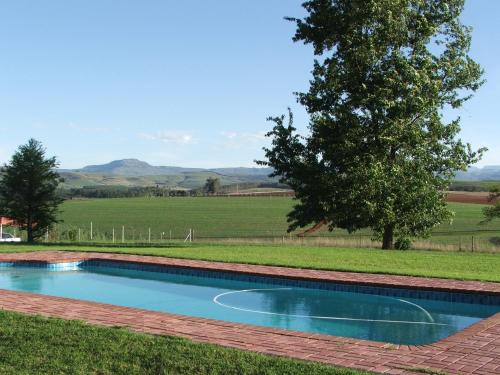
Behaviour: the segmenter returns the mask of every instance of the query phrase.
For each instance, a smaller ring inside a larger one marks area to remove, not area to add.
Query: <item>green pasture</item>
[[[254,238],[287,236],[287,227],[286,216],[294,204],[293,199],[288,197],[172,197],[166,198],[78,199],[66,201],[62,207],[61,218],[63,222],[56,227],[59,234],[70,229],[76,231],[79,227],[81,240],[88,240],[91,221],[93,226],[93,240],[110,239],[114,227],[116,240],[121,239],[122,226],[124,227],[126,241],[145,241],[149,239],[149,227],[152,240],[185,238],[189,229],[193,229],[196,238]],[[481,224],[483,205],[471,204],[450,203],[450,209],[456,213],[451,223],[445,223],[435,229],[432,242],[458,244],[460,240],[465,248],[470,247],[471,236],[475,236],[477,241],[495,241],[500,235],[500,221],[492,222],[485,225]],[[340,229],[332,232],[322,229],[313,236],[324,236],[345,237],[349,235]],[[368,231],[358,231],[350,237],[355,238],[359,236],[370,238],[372,234]]]
[[[136,239],[145,239],[150,227],[155,240],[163,231],[168,238],[171,230],[174,238],[185,237],[189,229],[194,229],[196,237],[265,237],[280,236],[285,233],[287,228],[286,215],[291,208],[293,203],[291,198],[275,197],[171,197],[167,198],[127,198],[80,200],[70,200],[65,202],[62,208],[61,218],[64,222],[60,228],[77,227],[88,230],[92,221],[94,233],[111,233],[113,226],[118,235],[124,225],[128,239],[132,236]]]
[[[299,242],[295,234],[288,234],[286,215],[292,209],[294,202],[290,197],[167,197],[161,198],[74,199],[65,201],[61,208],[61,221],[49,234],[48,241],[63,241],[86,242],[90,241],[90,226],[92,222],[92,242],[111,242],[113,229],[115,233],[115,242],[121,243],[123,229],[125,242],[134,243],[155,242],[179,241],[185,239],[190,229],[194,231],[194,240],[205,241],[233,238],[242,238],[248,240],[274,239],[285,242]],[[500,247],[500,220],[481,225],[483,205],[471,204],[449,203],[450,209],[456,213],[451,223],[444,223],[435,229],[430,239],[419,240],[417,248],[428,248],[445,247],[449,250],[496,250]],[[305,243],[311,245],[313,240],[348,241],[332,245],[350,247],[370,247],[371,232],[367,230],[358,231],[350,235],[344,230],[329,231],[324,228],[308,237]]]

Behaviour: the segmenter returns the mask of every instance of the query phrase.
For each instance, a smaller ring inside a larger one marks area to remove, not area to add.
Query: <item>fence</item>
[[[357,233],[349,235],[342,231],[326,232],[316,232],[305,237],[298,237],[296,233],[287,233],[283,230],[264,230],[246,231],[228,230],[222,231],[191,228],[167,228],[160,230],[156,228],[126,225],[118,225],[104,230],[92,222],[84,227],[57,225],[46,231],[43,241],[50,243],[58,243],[124,245],[140,244],[145,245],[165,245],[170,243],[199,242],[208,242],[246,244],[280,244],[290,246],[326,246],[368,248],[379,248],[381,243],[372,239],[371,233]],[[426,249],[448,251],[500,252],[500,231],[494,230],[472,231],[435,232],[429,239],[416,239],[412,241],[412,249]],[[19,233],[22,237],[26,237],[25,233]]]
[[[182,240],[185,242],[192,242],[194,238],[194,232],[191,228],[186,230],[167,230],[159,232],[154,232],[151,228],[143,229],[145,228],[138,229],[131,227],[122,226],[115,228],[114,226],[111,230],[101,231],[94,227],[93,223],[90,223],[89,227],[79,227],[67,228],[55,226],[56,227],[47,230],[44,239],[45,242],[62,242],[91,243],[99,242],[108,243],[162,243]]]

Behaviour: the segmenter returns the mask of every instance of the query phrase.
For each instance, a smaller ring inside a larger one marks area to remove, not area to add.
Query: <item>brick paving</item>
[[[452,374],[500,375],[500,313],[479,322],[464,330],[434,344],[419,346],[396,345],[364,340],[285,330],[178,315],[50,296],[4,290],[0,290],[0,308],[30,314],[81,320],[94,324],[110,326],[125,326],[136,331],[154,334],[180,336],[199,342],[205,342],[262,353],[316,361],[338,366],[362,369],[380,373],[395,374],[422,373],[422,368]],[[256,275],[262,275],[394,287],[407,287],[431,290],[500,294],[500,283],[470,282],[439,279],[313,270],[200,261],[144,256],[94,253],[62,252],[45,252],[0,254],[0,262],[11,261],[34,261],[56,263],[86,260],[111,260],[246,273]]]

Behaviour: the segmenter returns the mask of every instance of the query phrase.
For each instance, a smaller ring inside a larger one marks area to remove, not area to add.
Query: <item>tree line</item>
[[[189,196],[191,191],[158,186],[135,187],[119,186],[112,185],[114,186],[95,186],[76,188],[60,188],[57,193],[62,199],[85,198],[126,198],[149,197],[161,197],[184,196]]]

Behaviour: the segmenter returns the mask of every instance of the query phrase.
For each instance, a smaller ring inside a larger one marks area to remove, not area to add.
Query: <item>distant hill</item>
[[[121,160],[116,160],[106,164],[98,165],[90,165],[76,170],[72,170],[72,172],[116,175],[125,176],[144,176],[167,175],[171,175],[186,172],[197,172],[203,170],[199,168],[188,168],[168,166],[152,166],[146,162],[135,159],[125,159]]]
[[[174,189],[196,189],[201,187],[205,184],[207,177],[218,177],[223,185],[227,185],[245,183],[259,183],[276,182],[276,179],[271,179],[264,175],[236,175],[232,176],[219,174],[210,171],[194,172],[185,172],[177,174],[148,176],[123,176],[114,174],[100,174],[76,172],[71,172],[59,171],[60,175],[65,179],[61,186],[63,188],[76,188],[102,186],[119,186],[134,187],[159,186]]]
[[[63,188],[76,188],[98,186],[153,186],[157,185],[175,189],[197,189],[204,185],[207,178],[211,176],[218,177],[223,185],[246,183],[263,183],[277,181],[268,177],[272,170],[268,168],[217,168],[211,169],[178,167],[174,166],[153,166],[143,161],[135,159],[123,159],[100,165],[91,165],[78,169],[60,169],[59,172],[65,181],[62,185]]]
[[[495,166],[485,166],[481,168],[476,167],[472,167],[466,172],[458,172],[455,179],[458,181],[500,181],[500,164]]]
[[[271,179],[267,176],[272,172],[272,168],[247,168],[243,167],[206,169],[202,168],[189,168],[174,166],[153,166],[146,162],[136,159],[122,159],[99,165],[91,165],[78,169],[64,169],[58,170],[66,181],[62,184],[63,188],[102,186],[138,186],[143,187],[157,185],[174,189],[197,189],[203,186],[208,177],[213,176],[218,177],[223,185],[251,183],[249,184],[273,182],[277,182],[276,178]],[[466,172],[457,172],[456,181],[500,181],[500,166],[486,166],[482,168],[472,167]]]
[[[236,176],[245,176],[249,175],[256,176],[267,176],[273,171],[269,168],[247,168],[243,167],[231,168],[214,168],[210,169],[196,168],[189,168],[173,166],[153,166],[146,162],[135,159],[123,159],[113,161],[106,164],[98,165],[92,165],[86,166],[80,169],[64,170],[60,170],[60,172],[86,173],[112,175],[129,176],[150,176],[173,175],[184,173],[207,172],[212,172],[223,175]]]

